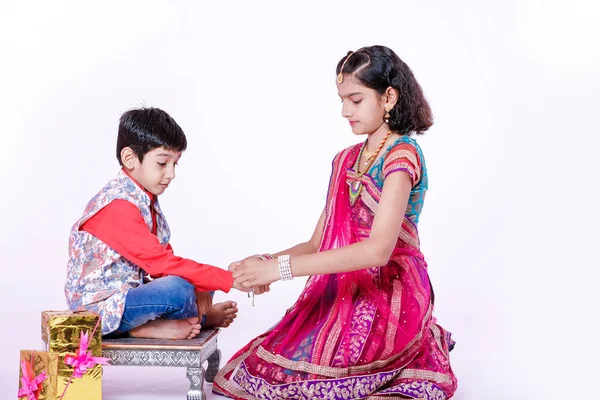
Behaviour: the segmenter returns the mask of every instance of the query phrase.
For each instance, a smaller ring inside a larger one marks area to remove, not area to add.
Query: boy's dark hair
[[[412,133],[422,134],[434,123],[430,107],[418,83],[409,67],[390,49],[384,46],[372,46],[362,48],[354,52],[350,52],[339,61],[336,70],[336,76],[340,73],[343,64],[343,74],[353,75],[361,84],[378,92],[383,95],[387,88],[391,87],[397,90],[399,95],[398,101],[390,112],[389,127],[394,132],[408,135]]]
[[[145,107],[137,109],[129,110],[120,117],[117,142],[116,154],[120,165],[122,166],[121,155],[122,148],[130,147],[137,156],[140,162],[142,162],[145,154],[157,148],[162,147],[175,151],[184,151],[187,146],[186,136],[181,128],[169,114],[158,108]]]

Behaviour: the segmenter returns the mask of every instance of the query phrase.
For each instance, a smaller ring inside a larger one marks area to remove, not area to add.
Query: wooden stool
[[[217,337],[220,330],[203,330],[195,339],[179,340],[149,339],[128,338],[118,339],[102,339],[102,352],[104,357],[110,358],[110,365],[139,366],[154,366],[187,367],[187,377],[190,382],[190,388],[187,394],[187,400],[205,400],[206,398],[203,388],[204,380],[212,383],[220,367],[221,354],[217,347]],[[208,366],[205,371],[203,364],[208,360]]]

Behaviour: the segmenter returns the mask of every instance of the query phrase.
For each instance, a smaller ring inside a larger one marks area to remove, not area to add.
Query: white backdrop
[[[230,261],[258,252],[273,252],[309,238],[323,206],[331,159],[338,150],[358,141],[342,118],[335,85],[335,64],[346,52],[365,45],[384,44],[395,50],[412,68],[432,105],[437,124],[420,140],[427,159],[431,186],[420,225],[422,244],[436,291],[438,321],[453,332],[458,343],[451,359],[460,384],[456,399],[522,399],[595,398],[592,384],[598,356],[594,326],[598,303],[592,294],[597,277],[598,168],[591,158],[597,153],[599,68],[597,5],[580,0],[566,2],[533,0],[484,2],[471,0],[414,2],[387,1],[275,2],[126,1],[114,2],[33,2],[9,0],[0,5],[0,130],[2,151],[1,224],[0,399],[16,398],[19,350],[40,347],[40,311],[66,308],[63,293],[69,229],[90,197],[119,170],[114,151],[119,114],[141,104],[164,108],[177,120],[188,136],[189,147],[180,163],[177,179],[161,200],[173,232],[172,243],[177,254],[225,268]],[[272,325],[299,294],[304,280],[275,284],[271,293],[258,298],[254,309],[239,292],[216,297],[240,302],[238,321],[219,336],[225,359],[253,337]],[[184,370],[105,368],[104,399],[181,399],[188,388]]]

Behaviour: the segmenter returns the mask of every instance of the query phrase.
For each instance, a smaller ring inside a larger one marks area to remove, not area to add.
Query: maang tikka
[[[340,71],[337,78],[337,82],[340,84],[342,83],[344,79],[343,74],[343,70],[345,65],[348,60],[354,53],[355,52],[350,52],[347,56],[342,65],[340,69]]]

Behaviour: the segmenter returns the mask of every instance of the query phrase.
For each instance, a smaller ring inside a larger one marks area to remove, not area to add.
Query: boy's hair
[[[402,134],[409,135],[413,133],[422,134],[433,124],[432,112],[420,86],[409,67],[399,58],[397,54],[387,47],[383,46],[372,46],[362,48],[354,52],[350,52],[337,63],[336,76],[341,73],[354,76],[361,84],[376,91],[383,95],[389,86],[399,91],[399,99],[395,106],[390,110],[389,127],[392,131]]]
[[[117,142],[116,154],[120,165],[122,166],[121,153],[122,149],[129,146],[137,156],[140,162],[142,162],[145,154],[157,148],[162,147],[174,151],[184,151],[187,146],[187,142],[186,137],[182,129],[170,115],[161,109],[149,107],[149,108],[144,107],[137,109],[129,110],[120,117]]]

